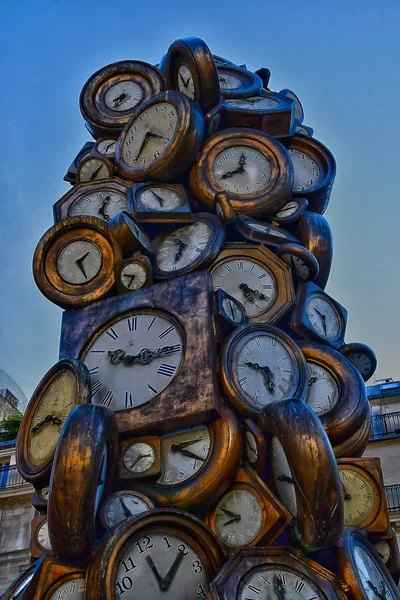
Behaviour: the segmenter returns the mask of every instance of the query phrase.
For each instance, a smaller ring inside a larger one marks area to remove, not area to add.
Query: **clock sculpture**
[[[93,141],[86,143],[73,160],[64,178],[74,186],[54,203],[54,223],[38,243],[33,260],[34,279],[45,297],[63,308],[59,360],[41,380],[29,403],[18,435],[17,463],[21,475],[36,488],[31,502],[38,512],[32,523],[32,565],[2,597],[29,600],[142,600],[145,595],[158,600],[327,600],[398,600],[399,555],[389,522],[379,459],[360,458],[369,438],[371,422],[365,384],[376,368],[376,356],[366,344],[345,341],[347,310],[325,291],[332,260],[332,234],[324,214],[330,198],[336,170],[334,157],[304,123],[302,103],[290,89],[271,91],[268,68],[254,72],[211,53],[205,42],[196,37],[174,41],[157,67],[138,60],[119,61],[98,70],[83,87],[79,106]]]

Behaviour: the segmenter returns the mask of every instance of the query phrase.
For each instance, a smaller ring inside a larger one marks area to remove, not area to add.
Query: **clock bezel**
[[[113,525],[111,525],[107,522],[106,511],[108,503],[114,499],[123,496],[133,496],[138,497],[146,503],[148,507],[148,510],[155,508],[155,506],[151,499],[137,491],[128,489],[118,491],[111,494],[106,498],[104,500],[100,506],[99,513],[99,519],[103,528],[107,531],[118,525],[121,521],[118,522]],[[141,513],[135,513],[138,514],[143,514]]]
[[[120,440],[120,450],[118,464],[118,477],[124,480],[133,480],[157,476],[160,472],[161,468],[160,447],[160,436],[141,436],[122,440]],[[128,469],[124,463],[124,456],[131,446],[141,442],[146,443],[154,449],[155,455],[155,459],[154,464],[145,471],[136,473]],[[126,485],[126,481],[124,481],[124,485]]]
[[[302,260],[308,269],[308,275],[306,279],[302,278],[299,274],[295,266],[291,267],[288,265],[296,274],[296,278],[300,281],[313,281],[317,278],[319,271],[319,263],[312,253],[300,244],[293,242],[289,242],[281,245],[277,250],[276,254],[282,261],[286,262],[282,255],[287,254],[294,256]]]
[[[40,564],[40,570],[36,589],[32,598],[34,600],[50,600],[51,597],[63,583],[76,579],[85,579],[85,588],[86,586],[86,568],[80,565],[68,563],[63,560],[48,555],[44,555],[43,560]]]
[[[130,258],[126,258],[119,261],[115,263],[114,267],[116,284],[117,290],[119,294],[130,293],[134,292],[145,287],[151,286],[153,284],[152,267],[150,259],[146,256],[143,256],[138,252],[133,254]],[[133,263],[140,264],[144,268],[146,272],[146,279],[144,283],[139,288],[135,289],[131,289],[124,285],[121,276],[123,270],[125,266]]]
[[[298,204],[297,208],[294,212],[287,216],[279,217],[277,213],[271,220],[272,225],[279,226],[277,227],[288,225],[290,226],[297,222],[300,217],[308,207],[308,199],[301,197],[299,198],[290,198],[287,203],[294,202]],[[281,210],[283,210],[286,205],[284,205]]]
[[[319,273],[314,282],[317,285],[324,290],[327,284],[331,268],[333,253],[333,239],[331,229],[328,222],[324,216],[307,210],[300,217],[297,224],[297,234],[302,245],[314,255],[319,264]]]
[[[303,123],[304,117],[304,110],[301,102],[297,95],[290,89],[289,88],[285,88],[281,90],[280,89],[279,94],[291,99],[289,94],[293,94],[291,95],[294,96],[294,100],[295,104],[298,104],[301,115],[299,118],[296,118],[296,106],[295,106],[294,111],[294,120],[296,125],[300,125]]]
[[[280,227],[251,218],[246,215],[238,215],[235,225],[238,232],[246,241],[255,242],[278,249],[282,244],[286,244],[291,242],[298,243],[299,241],[295,236]],[[261,225],[265,225],[269,230],[269,232],[258,231],[252,228],[248,223],[255,222]],[[274,235],[274,231],[279,232],[285,231],[285,236],[280,235],[278,234]]]
[[[226,64],[217,65],[218,76],[225,74],[232,76],[240,80],[243,84],[239,87],[234,89],[222,89],[220,85],[220,92],[222,97],[229,98],[247,96],[251,97],[260,93],[263,87],[263,83],[260,77],[256,74],[246,69],[236,66]]]
[[[79,161],[76,172],[76,182],[80,184],[84,183],[88,183],[92,180],[82,180],[80,178],[80,173],[84,164],[90,160],[95,160],[102,163],[107,167],[108,171],[108,176],[103,178],[95,179],[92,181],[100,181],[107,180],[113,176],[114,172],[114,166],[112,161],[108,158],[102,155],[97,154],[93,154],[89,152]]]
[[[365,383],[372,377],[375,372],[377,365],[377,358],[375,353],[371,347],[361,342],[353,342],[342,345],[339,349],[339,352],[348,359],[359,372]],[[358,368],[353,362],[349,356],[354,352],[358,352],[367,355],[371,362],[371,368],[368,375],[364,375],[360,372]]]

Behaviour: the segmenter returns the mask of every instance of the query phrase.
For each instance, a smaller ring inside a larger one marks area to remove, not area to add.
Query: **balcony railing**
[[[372,431],[371,435],[370,440],[375,440],[388,437],[396,436],[400,436],[400,412],[395,412],[386,414],[378,415],[372,415]]]
[[[26,485],[29,485],[29,482],[25,481],[21,476],[18,471],[16,465],[0,465],[0,490],[7,488],[13,488]]]
[[[400,512],[400,484],[389,485],[385,486],[385,490],[387,499],[388,509],[389,512]]]

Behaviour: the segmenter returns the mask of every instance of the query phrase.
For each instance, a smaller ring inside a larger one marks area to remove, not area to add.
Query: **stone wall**
[[[7,588],[30,564],[31,524],[35,511],[30,502],[30,495],[21,501],[16,498],[12,498],[13,503],[0,506],[0,594],[4,592]]]

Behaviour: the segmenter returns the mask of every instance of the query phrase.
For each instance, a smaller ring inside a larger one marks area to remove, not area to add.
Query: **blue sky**
[[[399,115],[400,80],[398,71],[400,4],[395,0],[308,0],[225,2],[131,2],[46,0],[11,2],[3,2],[0,28],[1,85],[0,182],[2,193],[0,220],[0,367],[6,369],[29,396],[47,369],[58,359],[61,310],[44,298],[36,288],[31,273],[32,256],[39,238],[52,223],[52,204],[70,188],[62,179],[68,165],[84,142],[89,140],[78,107],[79,92],[86,79],[97,69],[116,60],[137,59],[157,63],[174,39],[195,35],[203,38],[213,51],[253,70],[265,65],[272,71],[270,87],[277,91],[288,86],[298,94],[306,111],[304,123],[315,128],[315,136],[330,148],[337,160],[337,176],[327,215],[332,229],[335,243],[333,268],[327,291],[348,308],[349,318],[346,341],[362,341],[371,345],[378,355],[377,376],[400,378],[399,349],[400,320],[398,316],[399,279],[398,272],[399,250]]]

